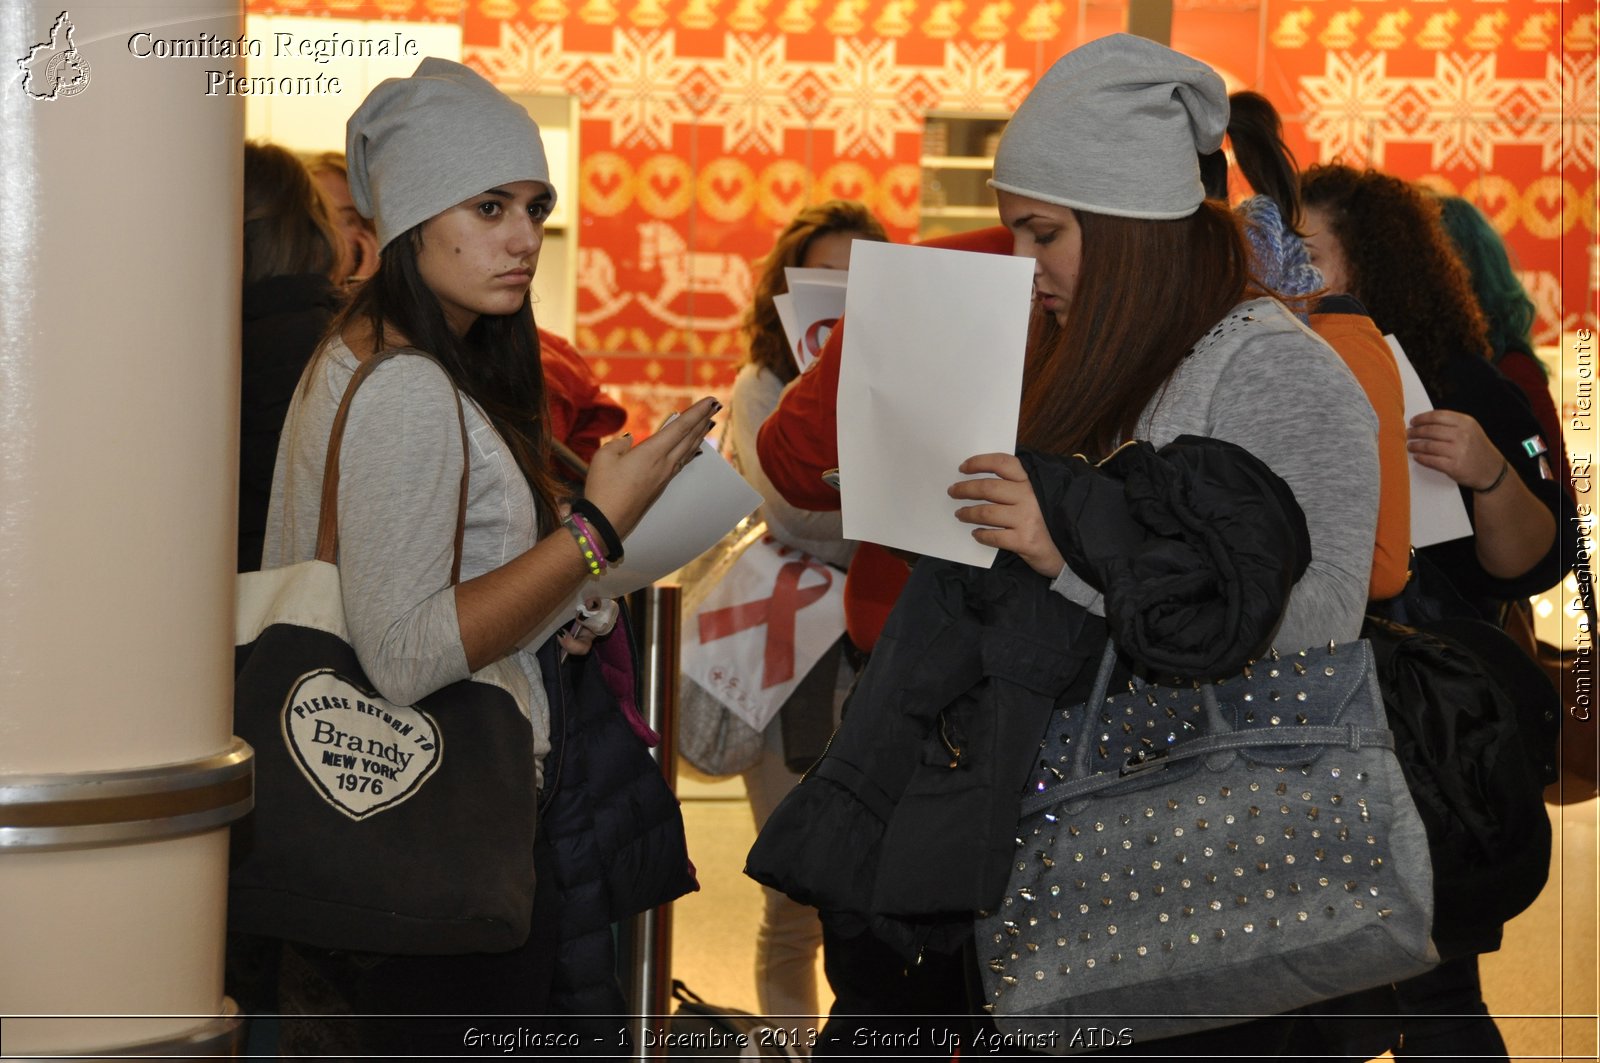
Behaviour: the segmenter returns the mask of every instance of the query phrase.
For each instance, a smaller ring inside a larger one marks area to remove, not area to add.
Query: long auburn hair
[[[1348,268],[1350,293],[1361,301],[1381,331],[1394,333],[1427,388],[1438,398],[1451,392],[1450,361],[1461,356],[1491,358],[1487,326],[1472,289],[1470,274],[1456,253],[1442,225],[1437,198],[1396,177],[1371,170],[1360,171],[1340,163],[1312,166],[1301,178],[1305,205],[1324,210]]]
[[[777,312],[774,297],[788,292],[785,268],[801,266],[812,243],[820,237],[835,233],[849,233],[864,239],[888,241],[884,227],[865,205],[857,201],[834,199],[802,208],[781,231],[772,249],[763,260],[763,268],[743,324],[748,344],[747,362],[769,371],[786,383],[799,375]]]
[[[1139,417],[1199,339],[1251,291],[1249,251],[1238,220],[1224,204],[1206,200],[1190,217],[1173,220],[1132,219],[1081,211],[1076,214],[1082,233],[1081,262],[1065,325],[1058,326],[1051,315],[1035,310],[1025,364],[1019,435],[1022,444],[1058,454],[1083,453],[1097,459],[1131,436]]]
[[[548,408],[537,333],[531,309],[531,293],[525,297],[519,310],[509,315],[480,315],[463,337],[450,330],[438,300],[422,278],[417,262],[422,227],[420,223],[384,246],[378,270],[358,288],[348,304],[330,326],[328,336],[337,334],[354,321],[369,326],[375,352],[395,345],[400,337],[439,360],[462,393],[477,403],[511,451],[522,474],[538,501],[538,530],[541,537],[556,528],[556,485],[550,470],[550,436]]]

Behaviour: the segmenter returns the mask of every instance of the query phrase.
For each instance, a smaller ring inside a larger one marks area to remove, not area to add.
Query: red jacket
[[[803,509],[824,511],[840,509],[839,492],[821,479],[823,473],[838,467],[837,402],[844,322],[840,321],[816,361],[786,389],[778,406],[758,430],[757,449],[762,469],[788,502]],[[910,572],[907,563],[881,546],[862,542],[851,561],[844,590],[847,632],[857,647],[870,652]],[[1001,226],[924,241],[927,246],[1010,255],[1013,247],[1012,233]]]
[[[619,431],[627,418],[624,408],[603,393],[597,379],[577,350],[564,338],[541,329],[539,333],[540,353],[548,405],[552,438],[567,446],[586,462],[591,459],[605,437]]]

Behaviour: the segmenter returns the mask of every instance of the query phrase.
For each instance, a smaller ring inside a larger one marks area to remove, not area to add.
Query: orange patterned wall
[[[917,229],[922,115],[931,108],[1010,111],[1049,63],[1077,43],[1123,28],[1126,4],[1009,0],[249,0],[251,12],[460,22],[467,61],[507,90],[574,94],[582,104],[577,343],[645,430],[689,395],[726,388],[740,352],[737,324],[762,253],[799,204],[836,196],[864,199],[899,239]],[[1371,165],[1473,198],[1504,232],[1540,309],[1539,341],[1552,342],[1559,329],[1595,324],[1596,58],[1594,5],[1532,0],[1456,3],[1421,0],[1175,0],[1172,45],[1216,65],[1233,88],[1256,87],[1280,106],[1301,163],[1335,159]]]

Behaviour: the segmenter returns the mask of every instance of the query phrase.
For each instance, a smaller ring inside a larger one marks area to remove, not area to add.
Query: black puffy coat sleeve
[[[1025,450],[1020,453],[1053,540],[1075,572],[1104,595],[1108,629],[1122,652],[1148,670],[1188,678],[1213,679],[1228,676],[1268,649],[1293,586],[1310,563],[1310,540],[1305,518],[1288,485],[1248,451],[1221,440],[1182,435],[1159,450],[1144,441],[1129,442],[1100,464]]]

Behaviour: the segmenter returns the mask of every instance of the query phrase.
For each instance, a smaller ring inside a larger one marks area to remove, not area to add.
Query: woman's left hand
[[[953,498],[984,503],[957,509],[956,518],[966,523],[980,525],[971,534],[978,542],[1015,553],[1039,574],[1051,579],[1059,575],[1066,562],[1051,538],[1031,483],[1019,459],[1012,454],[992,453],[974,456],[962,463],[959,471],[966,474],[992,473],[996,476],[957,482],[947,492]]]
[[[595,597],[587,599],[578,606],[576,624],[559,632],[558,643],[569,656],[583,656],[590,652],[596,640],[609,635],[614,628],[619,614],[619,608],[614,600]]]
[[[1443,472],[1457,483],[1470,489],[1480,490],[1495,482],[1505,464],[1505,457],[1484,432],[1476,419],[1467,414],[1449,410],[1437,409],[1419,414],[1411,420],[1407,435],[1409,453],[1419,464]]]

